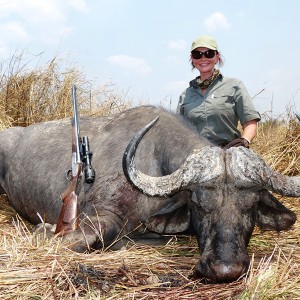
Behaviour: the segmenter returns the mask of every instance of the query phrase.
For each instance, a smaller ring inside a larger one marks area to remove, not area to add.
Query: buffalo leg
[[[90,216],[79,216],[79,226],[78,230],[72,231],[67,233],[62,236],[63,241],[74,251],[79,252],[93,251],[94,250],[103,248],[108,247],[116,242],[117,239],[122,237],[125,233],[123,225],[120,218],[113,214],[109,212],[104,212],[95,216],[88,217]],[[36,234],[44,234],[44,236],[48,238],[55,235],[55,229],[56,225],[53,225],[46,223],[36,225]]]

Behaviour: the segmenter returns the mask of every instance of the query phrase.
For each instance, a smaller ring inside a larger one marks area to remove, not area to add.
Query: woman
[[[196,127],[199,133],[215,144],[227,148],[241,146],[249,148],[249,145],[256,135],[257,123],[260,119],[260,115],[255,109],[251,98],[244,85],[240,80],[224,77],[215,66],[217,65],[222,66],[223,62],[218,49],[216,41],[212,37],[206,36],[201,36],[192,43],[191,54],[191,62],[193,69],[196,68],[201,74],[190,82],[190,86],[181,94],[177,110],[181,114],[188,118]],[[237,129],[239,120],[241,124],[243,131],[242,133]]]

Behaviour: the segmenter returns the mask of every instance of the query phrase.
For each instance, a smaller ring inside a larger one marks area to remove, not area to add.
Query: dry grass
[[[129,97],[127,91],[117,91],[116,87],[111,83],[106,83],[98,87],[93,85],[92,82],[87,80],[80,70],[73,66],[68,66],[64,60],[56,57],[45,65],[33,69],[24,60],[22,54],[13,56],[9,62],[0,64],[1,75],[0,82],[0,130],[11,125],[16,126],[27,126],[33,123],[63,118],[72,116],[71,86],[74,82],[77,86],[77,97],[79,110],[81,115],[90,115],[94,114],[107,115],[119,112],[134,105]]]
[[[249,252],[252,257],[252,263],[247,276],[236,282],[228,284],[207,284],[189,279],[192,269],[200,257],[195,239],[190,237],[174,237],[166,246],[133,245],[127,249],[116,251],[99,251],[89,254],[80,254],[72,252],[57,238],[47,240],[32,234],[30,224],[18,217],[5,196],[0,196],[1,245],[0,252],[0,299],[171,299],[300,299],[300,227],[298,221],[290,231],[280,233],[268,232],[262,233],[256,228],[250,242]],[[6,68],[3,64],[0,91],[0,130],[13,125],[25,126],[40,121],[68,117],[72,114],[70,92],[72,82],[77,83],[80,114],[111,114],[132,106],[132,102],[125,92],[117,93],[111,83],[92,90],[91,85],[77,69],[71,68],[61,69],[62,62],[56,57],[45,66],[31,70],[22,61],[22,56],[14,56]],[[265,118],[265,122],[260,125],[257,139],[253,146],[273,168],[289,175],[300,175],[299,160],[300,155],[299,126],[295,121],[292,114],[288,113],[284,121]],[[280,200],[300,216],[299,198],[295,199],[281,197]]]
[[[263,257],[259,262],[257,266],[255,266],[255,260],[253,255],[253,260],[246,282],[246,290],[240,295],[240,299],[299,299],[300,295],[300,291],[299,256],[299,249],[291,250],[285,247],[285,251],[277,246],[274,249],[272,254],[268,257]]]
[[[298,225],[288,232],[276,233],[262,233],[256,230],[249,245],[249,252],[253,259],[248,275],[239,281],[228,284],[206,284],[188,279],[193,267],[199,258],[198,248],[194,238],[186,237],[175,237],[165,246],[134,245],[128,248],[117,251],[99,251],[89,254],[80,254],[70,251],[66,245],[61,244],[60,237],[49,240],[38,238],[32,234],[29,225],[24,223],[19,217],[15,217],[15,213],[3,196],[0,203],[1,211],[0,217],[1,223],[0,276],[0,299],[7,299],[300,299],[300,266],[299,239],[300,229]],[[297,199],[285,199],[285,204],[294,203]],[[292,207],[299,215],[300,211],[298,207]]]
[[[259,124],[258,132],[258,136],[253,145],[253,149],[257,151],[273,169],[275,169],[283,174],[291,176],[295,176],[300,174],[300,129],[299,122],[291,111],[291,109],[277,119],[271,119],[265,116],[263,124]]]

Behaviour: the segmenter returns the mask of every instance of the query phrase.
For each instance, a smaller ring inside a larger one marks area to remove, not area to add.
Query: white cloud
[[[9,43],[14,42],[18,42],[18,47],[26,47],[25,43],[29,41],[39,41],[40,45],[56,45],[74,29],[68,25],[68,15],[74,12],[74,10],[81,12],[88,12],[89,9],[86,0],[64,0],[66,1],[57,0],[0,0],[0,16],[2,21],[2,25],[0,25],[0,32],[1,46],[5,47],[9,47]],[[14,47],[12,44],[10,47]]]
[[[204,25],[208,31],[213,31],[219,29],[227,29],[231,27],[231,26],[224,14],[219,12],[212,13],[209,17],[204,20]]]
[[[182,39],[174,41],[169,41],[168,44],[168,48],[179,50],[181,50],[185,49],[186,45],[186,41]]]
[[[31,39],[25,28],[18,22],[6,22],[8,23],[1,24],[0,27],[0,32],[1,40],[5,41],[3,42],[5,43],[9,41],[16,41],[20,42],[21,41],[25,42]]]
[[[18,3],[16,1],[12,0],[11,1],[7,0],[0,0],[0,7],[1,7],[0,11],[0,15],[1,19],[5,17],[9,17],[11,14],[12,13],[17,10]]]
[[[150,67],[144,59],[125,55],[115,55],[107,58],[107,61],[112,64],[116,66],[118,66],[124,69],[135,73],[142,74],[146,74],[151,72],[151,68]]]
[[[75,9],[81,12],[84,12],[85,13],[89,11],[89,8],[85,0],[69,0],[67,1],[70,6]]]
[[[60,5],[58,1],[44,0],[43,1],[37,0],[28,0],[26,1],[16,1],[20,3],[15,8],[15,13],[20,17],[25,20],[29,23],[35,23],[44,24],[48,22],[51,24],[55,22],[61,22],[65,21],[64,11]],[[14,2],[17,0],[11,0]]]

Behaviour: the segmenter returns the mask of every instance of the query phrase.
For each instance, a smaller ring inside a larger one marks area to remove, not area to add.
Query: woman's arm
[[[257,133],[257,120],[250,120],[250,121],[243,123],[242,126],[243,130],[242,137],[249,141],[249,143],[251,142],[256,135]]]

